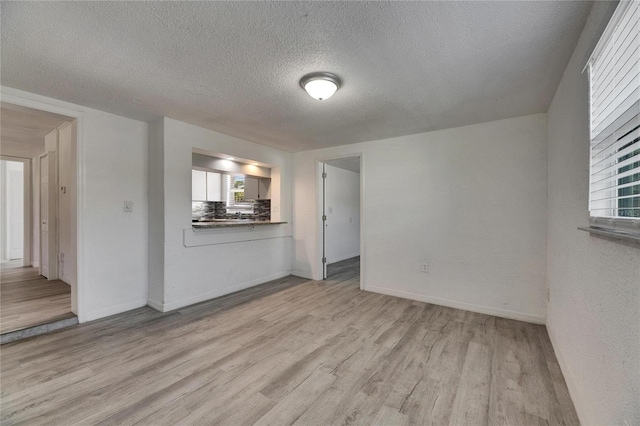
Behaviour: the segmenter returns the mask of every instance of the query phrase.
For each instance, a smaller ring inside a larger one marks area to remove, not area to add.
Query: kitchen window
[[[588,63],[590,91],[590,161],[589,210],[592,226],[640,234],[640,68],[639,31],[640,2],[621,0]]]
[[[245,176],[241,175],[225,175],[227,190],[226,192],[227,196],[226,203],[227,201],[227,211],[231,213],[249,213],[253,211],[253,202],[245,200],[244,194]]]

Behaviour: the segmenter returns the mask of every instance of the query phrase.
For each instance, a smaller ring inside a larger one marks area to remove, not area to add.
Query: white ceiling
[[[3,155],[26,158],[33,158],[45,152],[44,137],[49,133],[66,122],[74,120],[68,117],[2,102],[0,105],[0,153]]]
[[[546,111],[592,5],[584,1],[501,2],[461,2],[1,2],[2,84],[8,86],[143,120],[165,116],[290,151],[297,151],[397,136]],[[309,97],[299,86],[300,77],[315,70],[337,73],[345,84],[330,100],[320,102]]]

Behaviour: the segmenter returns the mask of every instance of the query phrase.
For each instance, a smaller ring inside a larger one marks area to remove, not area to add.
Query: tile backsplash
[[[236,214],[231,213],[227,213],[226,203],[222,201],[192,201],[192,220],[205,219],[232,219],[236,217]],[[253,210],[249,213],[243,213],[242,217],[247,219],[262,220],[266,221],[270,220],[270,215],[271,207],[270,200],[261,200],[263,199],[253,201]]]
[[[208,219],[219,218],[217,219],[225,218],[226,214],[226,203],[222,201],[192,201],[192,219],[197,219],[204,218]]]

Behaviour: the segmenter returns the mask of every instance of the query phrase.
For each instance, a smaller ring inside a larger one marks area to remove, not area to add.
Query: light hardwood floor
[[[357,258],[324,283],[289,277],[205,303],[164,314],[146,308],[1,347],[1,424],[52,424],[155,425],[220,424],[224,425],[431,424],[516,425],[579,424],[545,327],[361,291],[358,290]]]
[[[38,274],[38,268],[24,267],[18,262],[1,263],[0,270],[0,334],[35,326],[73,317],[74,315],[71,311],[71,291],[69,285],[60,280],[48,281]]]

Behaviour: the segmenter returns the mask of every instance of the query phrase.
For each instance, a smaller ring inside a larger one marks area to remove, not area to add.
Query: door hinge
[[[327,220],[327,216],[325,215],[323,215],[322,218],[323,221],[326,221]]]
[[[322,178],[327,178],[327,173],[325,172],[322,173]]]
[[[323,257],[322,259],[322,263],[325,264],[327,260],[326,257]]]

